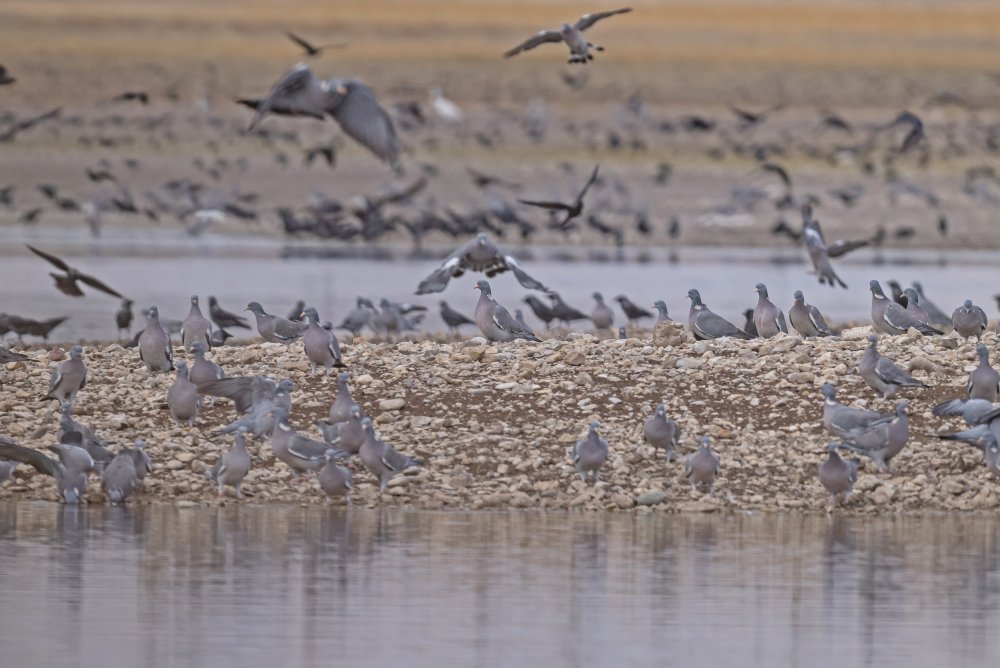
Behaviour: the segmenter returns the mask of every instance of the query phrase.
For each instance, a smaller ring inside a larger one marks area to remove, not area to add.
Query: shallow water
[[[239,506],[179,509],[169,505],[76,508],[32,502],[0,504],[0,628],[4,629],[4,665],[203,666],[289,665],[414,666],[609,666],[614,665],[983,666],[1000,654],[1000,520],[995,517],[861,518],[764,515],[698,516],[536,513],[446,513],[345,510],[336,508]]]
[[[238,312],[250,301],[260,301],[267,311],[285,316],[299,297],[318,308],[321,318],[338,324],[351,309],[358,294],[426,305],[429,309],[423,330],[445,330],[437,310],[441,298],[471,316],[478,294],[472,288],[479,275],[467,275],[452,281],[443,294],[414,296],[418,281],[432,271],[449,251],[445,248],[415,256],[404,249],[390,250],[320,246],[287,246],[269,239],[138,235],[121,230],[98,241],[41,235],[34,239],[8,230],[0,234],[0,311],[38,318],[66,315],[71,318],[52,333],[54,341],[115,338],[114,316],[119,300],[84,287],[87,298],[71,298],[58,293],[48,275],[49,265],[23,248],[24,241],[59,254],[79,270],[92,274],[137,302],[137,310],[156,303],[162,318],[181,320],[187,314],[190,294],[201,294],[207,315],[207,295],[215,295],[226,309]],[[621,292],[647,308],[657,299],[664,299],[674,319],[687,320],[686,290],[696,286],[711,309],[741,325],[743,310],[756,304],[755,283],[765,282],[774,301],[787,311],[798,288],[834,322],[867,320],[870,302],[869,279],[922,280],[928,295],[948,314],[967,297],[984,306],[992,318],[995,311],[992,296],[1000,287],[1000,252],[860,251],[836,266],[850,290],[821,287],[809,273],[803,249],[697,248],[626,250],[545,247],[531,250],[513,250],[529,273],[561,293],[566,301],[588,314],[593,306],[591,293],[598,289],[609,300]],[[494,296],[511,310],[522,306],[528,322],[543,327],[520,301],[528,293],[511,276],[493,278]],[[616,323],[624,325],[624,317],[616,307]]]

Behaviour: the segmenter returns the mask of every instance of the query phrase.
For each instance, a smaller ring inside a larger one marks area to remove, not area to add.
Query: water
[[[39,502],[0,504],[0,626],[4,629],[3,665],[162,666],[346,665],[355,666],[692,666],[983,666],[1000,656],[1000,519],[986,516],[854,518],[777,515],[690,516],[538,513],[432,513],[308,507],[236,506],[180,509],[168,505],[74,508]]]
[[[239,313],[249,300],[261,302],[267,311],[285,316],[298,298],[318,308],[321,318],[338,324],[353,307],[357,295],[423,304],[430,309],[423,329],[440,332],[446,329],[437,312],[441,298],[471,316],[478,294],[472,288],[479,275],[467,275],[452,281],[443,294],[419,296],[413,294],[419,280],[431,272],[449,252],[445,247],[416,258],[402,249],[366,253],[363,247],[285,246],[272,239],[149,235],[120,230],[96,243],[85,238],[54,235],[26,238],[20,230],[0,234],[0,311],[37,318],[65,315],[71,318],[52,333],[56,341],[114,339],[117,299],[84,287],[87,298],[74,299],[58,293],[48,275],[49,265],[23,248],[24,241],[59,254],[79,270],[90,273],[136,301],[138,309],[156,303],[162,318],[181,320],[187,314],[190,294],[201,294],[207,315],[207,295],[215,295],[226,309]],[[593,306],[591,293],[598,289],[608,300],[621,292],[647,308],[657,299],[665,299],[673,317],[686,322],[688,303],[684,297],[689,288],[697,287],[712,310],[742,325],[742,311],[756,304],[755,283],[765,282],[773,300],[787,311],[798,288],[834,322],[867,321],[870,303],[868,280],[896,278],[906,285],[912,280],[922,280],[928,295],[948,314],[967,297],[994,313],[992,295],[1000,290],[1000,252],[861,251],[836,265],[850,290],[821,287],[809,273],[803,249],[700,248],[615,250],[543,247],[535,250],[513,250],[529,273],[561,293],[566,301],[588,314]],[[509,274],[493,278],[494,296],[511,310],[522,307],[530,324],[541,325],[520,301],[528,293]],[[336,253],[336,257],[309,256],[316,251]],[[624,324],[624,316],[616,310],[617,323]]]

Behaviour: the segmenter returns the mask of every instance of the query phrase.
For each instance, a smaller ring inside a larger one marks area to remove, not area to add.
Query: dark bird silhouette
[[[304,164],[309,167],[314,160],[321,157],[326,162],[329,167],[333,168],[336,163],[336,153],[332,142],[327,143],[304,149]]]
[[[566,229],[570,221],[581,215],[584,209],[584,198],[590,188],[597,179],[599,169],[599,165],[595,165],[589,179],[572,204],[567,204],[559,202],[528,200],[517,200],[521,203],[527,205],[554,211],[565,211],[566,215],[559,224],[559,228]]]
[[[470,167],[466,167],[466,171],[472,180],[474,185],[478,188],[483,189],[492,186],[497,186],[506,188],[512,190],[517,190],[521,188],[520,184],[504,180],[499,177],[494,176],[480,172]]]
[[[50,273],[54,280],[57,288],[66,295],[74,297],[81,297],[85,295],[77,284],[82,283],[120,299],[125,299],[122,295],[97,279],[79,271],[65,263],[62,259],[39,250],[27,244],[28,249],[65,273],[65,275]]]
[[[38,115],[26,119],[15,121],[9,127],[0,134],[0,143],[4,143],[12,141],[21,132],[29,129],[41,123],[57,118],[61,113],[61,108],[57,107]]]
[[[897,152],[903,154],[907,152],[925,140],[924,125],[921,119],[910,111],[903,111],[884,129],[889,130],[901,126],[907,126],[910,128]]]
[[[325,49],[332,48],[342,48],[347,44],[337,43],[317,46],[300,37],[289,31],[285,34],[292,42],[301,47],[306,57],[314,57],[320,55]]]
[[[133,101],[138,102],[143,105],[148,105],[149,101],[149,96],[147,92],[143,91],[126,91],[110,99],[113,102],[129,102]]]
[[[10,75],[8,71],[4,66],[0,65],[0,85],[7,85],[15,83],[16,79]]]

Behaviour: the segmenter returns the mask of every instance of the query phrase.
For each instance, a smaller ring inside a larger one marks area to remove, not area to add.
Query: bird
[[[323,435],[324,441],[331,445],[334,445],[353,454],[357,454],[364,440],[364,429],[362,423],[364,416],[363,410],[359,404],[354,403],[350,406],[348,419],[334,423],[318,419],[315,424]]]
[[[308,324],[302,336],[304,350],[311,365],[310,375],[314,376],[317,366],[324,366],[324,376],[328,377],[332,367],[345,367],[337,338],[334,333],[323,328],[320,324],[317,310],[311,306],[305,308],[302,312],[307,318]]]
[[[925,140],[924,125],[921,119],[910,111],[903,111],[888,125],[884,128],[887,130],[906,125],[909,129],[904,139],[897,152],[902,154],[907,152]]]
[[[0,85],[7,85],[15,83],[17,80],[12,76],[10,74],[6,67],[0,65]]]
[[[553,291],[548,293],[548,297],[552,303],[551,311],[555,319],[560,321],[569,326],[573,320],[590,320],[589,316],[577,309],[567,304],[558,293]]]
[[[857,480],[857,472],[858,466],[856,460],[846,460],[841,457],[838,451],[841,445],[837,443],[830,443],[827,447],[829,453],[827,459],[820,463],[818,470],[819,479],[824,488],[832,495],[835,505],[839,500],[846,502]]]
[[[258,332],[263,339],[268,342],[289,344],[302,336],[305,328],[302,323],[292,322],[284,318],[266,313],[258,302],[249,302],[245,310],[252,312],[255,318]]]
[[[206,354],[208,350],[207,345],[197,340],[192,346],[192,351],[194,356],[194,360],[189,371],[189,378],[195,385],[200,386],[225,377],[225,373],[218,364],[206,358]]]
[[[630,325],[635,325],[638,320],[645,318],[652,318],[653,314],[649,311],[639,306],[633,302],[625,295],[617,295],[614,299],[619,305],[626,317]]]
[[[87,369],[83,359],[83,347],[75,344],[70,351],[70,359],[62,362],[50,378],[48,391],[44,398],[45,400],[54,399],[61,402],[73,400],[78,392],[87,386]]]
[[[210,345],[214,348],[225,346],[227,340],[234,336],[222,328],[216,328],[212,333],[210,337]]]
[[[981,338],[982,334],[986,331],[988,324],[988,319],[984,310],[980,306],[975,306],[971,300],[966,299],[963,304],[953,312],[951,320],[954,329],[962,338],[976,337],[978,342]]]
[[[918,295],[920,304],[930,317],[929,323],[936,326],[946,326],[951,324],[951,319],[930,300],[926,297],[921,282],[913,281],[912,286]]]
[[[356,301],[356,308],[351,311],[344,319],[337,329],[345,329],[351,332],[352,336],[358,336],[363,328],[367,326],[371,327],[372,318],[375,312],[374,305],[367,299],[363,297],[358,297]]]
[[[711,492],[720,467],[719,457],[711,449],[709,435],[701,436],[701,444],[699,450],[687,457],[685,463],[684,474],[694,491],[704,491]]]
[[[507,271],[511,271],[520,284],[527,289],[548,292],[547,287],[526,273],[514,256],[499,249],[488,237],[485,233],[479,233],[476,237],[453,251],[437,269],[419,283],[416,291],[418,295],[444,291],[450,279],[460,277],[467,271],[482,272],[489,278]]]
[[[389,482],[394,475],[408,468],[421,466],[419,461],[400,453],[387,443],[376,437],[371,418],[366,417],[361,421],[365,432],[365,439],[359,450],[359,456],[363,465],[379,481],[379,494],[383,494]]]
[[[433,86],[429,92],[431,103],[431,107],[438,116],[443,120],[450,123],[461,123],[465,118],[465,112],[456,103],[445,96],[441,86]]]
[[[288,411],[282,407],[274,407],[271,412],[274,417],[274,428],[272,432],[270,442],[272,451],[276,458],[289,466],[296,477],[308,473],[317,471],[326,464],[326,452],[332,448],[324,442],[316,441],[300,435],[288,424]],[[344,457],[351,453],[335,450],[334,454],[338,457]]]
[[[151,306],[146,310],[147,318],[147,325],[138,337],[138,347],[141,360],[149,371],[170,371],[174,369],[173,362],[173,353],[169,337],[159,322],[158,310],[156,306]]]
[[[0,459],[27,464],[40,473],[53,477],[56,483],[59,500],[63,503],[73,505],[83,503],[87,488],[87,472],[93,468],[92,459],[90,467],[81,467],[73,461],[87,461],[81,457],[68,457],[69,465],[65,462],[53,458],[39,451],[19,445],[4,436],[0,436]],[[52,446],[61,454],[59,446]]]
[[[13,331],[17,336],[19,341],[23,343],[23,336],[28,335],[39,336],[46,340],[53,329],[68,319],[67,317],[60,317],[52,318],[42,321],[26,318],[13,314],[0,313],[0,335],[5,334],[9,331]]]
[[[457,336],[462,325],[476,325],[475,321],[471,320],[463,314],[455,310],[448,305],[443,299],[440,303],[440,315],[452,334]]]
[[[603,297],[600,292],[594,292],[592,295],[596,303],[591,315],[591,320],[597,329],[608,329],[612,328],[614,321],[614,314],[611,308],[606,305]]]
[[[897,303],[887,298],[877,280],[871,280],[869,286],[872,294],[871,311],[871,316],[875,329],[882,333],[893,335],[905,334],[912,327],[916,329],[923,335],[943,335],[943,332],[926,323],[919,320]]]
[[[64,272],[64,275],[50,273],[58,290],[71,297],[82,297],[85,293],[79,288],[78,282],[94,288],[107,294],[124,300],[122,295],[94,277],[83,273],[70,266],[60,258],[42,251],[29,245],[26,245],[29,250]]]
[[[319,80],[306,64],[299,63],[282,75],[256,107],[248,130],[252,132],[267,114],[306,114],[321,118],[328,114],[334,118],[345,133],[395,169],[399,169],[400,144],[390,116],[379,103],[373,90],[359,81],[347,79]]]
[[[584,439],[577,441],[571,453],[573,463],[582,482],[586,482],[586,475],[591,473],[595,484],[600,480],[600,470],[606,462],[609,450],[609,446],[606,440],[601,437],[598,431],[601,425],[596,419],[590,423],[587,435]]]
[[[286,35],[290,41],[299,46],[303,50],[305,57],[312,57],[319,56],[325,49],[332,48],[344,48],[345,44],[339,43],[317,46],[312,44],[306,40],[290,31],[286,31]]]
[[[329,409],[329,423],[333,425],[348,421],[351,415],[351,410],[353,406],[357,405],[351,394],[348,384],[350,376],[349,372],[342,372],[338,375],[336,396]]]
[[[825,283],[833,287],[837,285],[847,289],[846,283],[836,274],[829,258],[839,257],[851,251],[869,244],[870,240],[852,241],[838,241],[831,245],[827,244],[818,220],[814,218],[811,204],[805,203],[802,208],[803,227],[802,234],[811,262],[821,284]]]
[[[970,373],[965,389],[969,399],[984,400],[992,403],[996,401],[1000,387],[1000,374],[990,365],[989,352],[985,345],[979,344],[976,348],[976,352],[979,359],[979,365]]]
[[[539,318],[544,324],[546,329],[549,329],[551,323],[555,318],[552,308],[536,297],[532,295],[528,295],[523,300],[531,309],[535,316]]]
[[[13,362],[28,361],[33,359],[20,353],[15,352],[1,346],[0,347],[0,363],[4,364]]]
[[[210,469],[204,474],[209,478],[217,483],[219,497],[224,496],[224,486],[234,487],[236,498],[243,499],[242,486],[245,477],[251,469],[252,461],[246,447],[246,437],[247,429],[244,427],[239,429],[235,437],[233,446],[221,455]]]
[[[220,329],[229,329],[240,328],[251,329],[250,325],[244,317],[227,311],[220,306],[215,296],[209,296],[209,312],[212,322]]]
[[[563,23],[559,30],[542,30],[515,47],[505,52],[503,56],[508,58],[546,43],[552,43],[565,42],[570,52],[568,63],[572,64],[576,63],[585,64],[594,59],[590,49],[597,51],[604,51],[603,47],[595,45],[587,40],[582,33],[597,22],[611,16],[631,12],[631,8],[624,8],[609,11],[599,12],[583,15],[575,24]]]
[[[270,435],[274,424],[273,408],[278,407],[290,412],[291,406],[290,394],[295,387],[290,379],[283,379],[277,383],[269,378],[261,376],[236,376],[213,381],[199,387],[199,392],[204,395],[227,398],[233,401],[235,409],[241,417],[216,431],[215,434],[237,433],[241,427],[246,427],[247,431],[260,438]]]
[[[654,327],[662,322],[672,322],[672,320],[669,316],[666,303],[662,300],[657,300],[652,306],[657,309],[657,316]]]
[[[11,479],[14,471],[18,464],[18,462],[12,461],[6,461],[0,460],[0,485]]]
[[[687,298],[691,300],[691,304],[689,312],[689,327],[696,340],[709,340],[724,337],[733,337],[743,339],[751,338],[748,334],[731,323],[714,313],[702,302],[699,291],[695,289],[690,289],[687,294]]]
[[[879,472],[890,472],[890,460],[901,452],[909,437],[907,410],[909,404],[904,400],[897,402],[894,415],[888,421],[884,420],[870,426],[860,426],[846,432],[842,437],[844,441],[843,447],[873,459]]]
[[[211,322],[202,315],[199,304],[199,299],[197,295],[192,295],[190,302],[191,304],[189,312],[183,321],[180,334],[185,351],[190,351],[194,342],[200,342],[211,348],[211,343],[210,335],[212,328]]]
[[[824,404],[822,422],[825,429],[839,438],[844,438],[851,432],[863,428],[867,428],[888,420],[892,417],[875,411],[847,406],[837,400],[835,387],[829,383],[824,383],[822,390],[824,397]]]
[[[105,467],[101,475],[101,485],[111,505],[124,504],[133,491],[138,479],[138,475],[134,458],[130,452],[122,451],[112,459],[110,463]]]
[[[116,313],[115,318],[119,336],[124,332],[124,338],[128,339],[130,334],[132,321],[134,317],[132,309],[134,302],[129,299],[123,299],[119,309]]]
[[[487,339],[494,342],[506,342],[518,339],[539,342],[540,340],[530,329],[526,329],[514,319],[506,309],[494,300],[490,284],[484,280],[479,280],[474,288],[480,290],[480,296],[476,306],[474,317],[476,324]]]
[[[169,411],[173,420],[179,424],[185,424],[192,427],[200,407],[198,388],[189,378],[187,364],[181,361],[176,364],[176,379],[168,389],[166,397]]]
[[[132,448],[126,448],[121,451],[130,455],[133,459],[136,470],[136,476],[137,482],[141,484],[148,475],[153,469],[151,460],[145,449],[146,443],[142,438],[136,438]]]
[[[304,300],[298,299],[285,318],[291,322],[302,322],[305,317],[306,317],[304,311],[306,307],[306,304]]]
[[[350,470],[337,464],[334,449],[328,449],[325,454],[325,465],[318,471],[317,480],[320,487],[329,500],[335,497],[342,497],[351,505],[350,494],[352,490],[352,474]]]
[[[657,450],[663,448],[666,454],[667,461],[673,461],[680,434],[680,428],[674,421],[666,417],[665,406],[662,402],[655,407],[654,415],[647,419],[643,426],[643,439]]]
[[[858,365],[859,373],[868,385],[881,395],[883,399],[888,399],[901,389],[914,387],[925,388],[930,387],[919,380],[914,378],[897,365],[890,358],[880,355],[877,349],[878,337],[874,334],[870,334],[867,338],[869,346],[862,355]]]
[[[797,289],[794,293],[794,303],[788,314],[788,319],[794,329],[806,338],[832,336],[833,334],[821,313],[815,306],[805,304],[803,292]]]
[[[904,307],[907,313],[922,322],[930,324],[930,316],[920,303],[919,296],[915,289],[911,287],[903,290],[903,295],[905,299],[905,303]]]
[[[571,204],[566,204],[561,202],[549,201],[528,200],[520,199],[518,201],[523,204],[553,211],[564,211],[565,215],[562,220],[558,225],[562,229],[566,229],[571,221],[581,215],[584,210],[584,198],[590,188],[597,179],[600,166],[596,164],[588,180],[580,192]]]
[[[758,302],[754,310],[753,321],[759,336],[763,338],[771,338],[780,332],[787,333],[787,328],[784,313],[768,299],[768,292],[766,286],[762,283],[758,283],[755,289],[758,295]]]

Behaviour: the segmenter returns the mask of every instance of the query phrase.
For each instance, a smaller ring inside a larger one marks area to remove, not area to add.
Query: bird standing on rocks
[[[266,313],[261,305],[257,302],[249,302],[245,310],[252,312],[255,318],[258,332],[263,339],[268,342],[289,344],[302,336],[305,326],[301,323],[292,322],[284,318]]]
[[[697,340],[709,340],[724,337],[734,337],[742,339],[750,339],[749,335],[728,321],[709,310],[707,306],[702,302],[699,291],[695,289],[690,289],[687,294],[687,298],[691,300],[691,304],[689,312],[689,328]]]
[[[500,305],[493,299],[490,284],[484,280],[479,280],[474,288],[480,290],[480,296],[476,306],[475,315],[475,321],[480,330],[487,339],[494,342],[507,342],[517,339],[524,339],[530,341],[541,341],[530,329],[526,329],[516,321],[504,307]]]
[[[889,421],[883,421],[871,426],[861,426],[845,433],[843,447],[868,457],[874,461],[879,472],[890,472],[890,460],[900,453],[907,443],[909,435],[907,410],[908,404],[904,399],[896,403],[895,413]]]
[[[192,295],[189,312],[182,323],[180,334],[185,351],[190,352],[192,345],[196,342],[201,342],[210,348],[211,344],[210,336],[212,328],[211,323],[201,314],[199,303],[199,299],[197,295]]]
[[[588,432],[584,439],[577,441],[571,453],[573,462],[582,482],[586,482],[587,473],[591,474],[595,483],[600,480],[600,471],[607,459],[609,448],[607,441],[602,438],[598,432],[600,425],[599,421],[591,421]]]
[[[969,399],[975,399],[984,400],[992,403],[996,401],[1000,384],[1000,374],[990,365],[988,348],[980,343],[975,350],[980,362],[976,369],[971,372],[966,385],[966,391]]]
[[[352,408],[356,403],[351,394],[348,384],[350,376],[349,372],[342,372],[338,375],[336,396],[329,409],[329,423],[333,425],[350,420],[350,417]]]
[[[611,329],[614,322],[614,314],[611,308],[606,305],[603,297],[600,292],[594,292],[593,297],[596,303],[591,315],[591,319],[594,325],[598,329]]]
[[[475,322],[449,306],[445,300],[440,301],[440,312],[442,319],[448,327],[450,332],[454,335],[458,335],[461,325],[475,325]]]
[[[881,394],[882,398],[887,399],[894,395],[899,389],[912,387],[927,388],[926,384],[914,378],[893,362],[890,358],[880,355],[877,348],[878,340],[877,335],[871,334],[868,339],[870,345],[862,355],[858,365],[859,373],[869,386]]]
[[[101,474],[101,484],[109,503],[113,505],[124,504],[132,493],[137,482],[138,476],[134,458],[131,453],[123,451],[114,457]]]
[[[420,466],[420,462],[398,452],[390,445],[376,437],[371,418],[365,417],[362,421],[362,425],[365,431],[365,439],[359,451],[359,455],[362,463],[379,481],[379,493],[383,494],[391,478],[396,474],[410,467]]]
[[[624,295],[617,295],[614,299],[619,305],[626,317],[630,325],[635,326],[638,320],[645,318],[652,318],[653,314],[647,310],[637,305]]]
[[[643,436],[645,441],[657,449],[663,448],[666,454],[667,461],[673,461],[680,434],[680,428],[674,421],[666,417],[665,404],[661,403],[656,406],[654,415],[647,419],[643,427]]]
[[[847,406],[839,402],[836,397],[836,390],[832,384],[826,382],[822,387],[822,392],[824,396],[824,406],[822,420],[825,429],[839,438],[846,438],[852,431],[873,426],[881,422],[888,421],[892,417],[874,411]]]
[[[128,299],[123,299],[119,309],[116,313],[115,318],[119,337],[127,339],[130,337],[131,326],[134,317],[132,309],[134,302]],[[124,337],[121,336],[124,332]]]
[[[26,464],[33,467],[40,473],[53,477],[56,483],[59,500],[66,504],[83,504],[87,488],[87,473],[94,468],[92,459],[89,466],[73,462],[86,462],[84,458],[71,458],[67,457],[66,461],[58,461],[36,450],[18,445],[6,437],[0,435],[0,459]]]
[[[200,407],[200,401],[198,393],[198,387],[189,378],[187,364],[182,361],[177,363],[176,368],[177,372],[175,380],[168,390],[167,395],[167,402],[170,413],[175,422],[192,427]]]
[[[317,310],[313,307],[306,307],[303,312],[308,321],[308,325],[303,334],[303,344],[306,355],[311,365],[311,376],[315,374],[316,368],[320,365],[324,367],[324,376],[329,377],[331,367],[345,367],[337,338],[333,332],[327,330],[320,325]]]
[[[61,402],[72,401],[79,391],[87,386],[87,369],[83,359],[83,348],[79,345],[74,345],[70,351],[70,359],[61,363],[51,377],[48,391],[44,399],[54,399]]]
[[[857,479],[857,470],[858,466],[856,460],[843,460],[838,451],[840,444],[832,443],[827,446],[828,450],[828,457],[819,466],[818,473],[819,479],[824,488],[832,495],[835,504],[839,501],[845,502],[849,496]]]
[[[976,337],[977,341],[981,339],[982,334],[984,334],[988,325],[988,319],[986,313],[981,307],[975,306],[971,300],[966,299],[963,304],[953,312],[951,321],[954,329],[962,338]]]
[[[149,371],[159,371],[164,372],[173,370],[173,354],[169,337],[159,322],[158,310],[156,306],[152,306],[147,309],[147,325],[138,338],[138,345],[140,358],[146,366]]]
[[[770,338],[780,333],[787,333],[787,327],[784,314],[781,310],[769,300],[766,286],[762,283],[758,283],[755,288],[758,295],[758,302],[754,310],[753,321],[759,337]]]
[[[213,466],[204,474],[217,483],[219,497],[224,496],[224,486],[233,486],[237,499],[243,499],[242,486],[245,477],[251,469],[252,461],[246,446],[245,440],[247,431],[245,427],[238,430],[232,447],[220,456]]]
[[[271,410],[275,420],[270,443],[275,457],[289,466],[296,476],[317,471],[326,464],[326,452],[332,449],[324,442],[312,440],[297,433],[288,423],[288,411],[281,407],[276,407]],[[342,457],[351,454],[344,451],[336,450],[336,457]]]
[[[326,463],[319,471],[317,477],[320,488],[329,499],[336,497],[342,497],[351,505],[350,494],[352,490],[352,474],[349,469],[339,466],[336,462],[335,451],[331,449],[326,452],[325,457]]]
[[[672,322],[672,320],[669,316],[667,306],[663,300],[657,300],[652,306],[657,309],[657,316],[654,327],[662,322]]]
[[[720,463],[718,456],[712,450],[710,444],[710,437],[706,435],[701,437],[701,445],[698,451],[688,456],[686,460],[684,473],[691,485],[693,490],[711,492],[719,469]]]
[[[192,351],[195,359],[190,369],[189,376],[190,380],[199,387],[215,380],[219,380],[225,377],[225,373],[219,365],[212,361],[206,358],[207,347],[202,341],[197,341],[192,344]]]
[[[882,333],[893,335],[905,334],[912,327],[918,330],[922,335],[942,335],[943,332],[916,318],[901,306],[886,296],[877,280],[871,280],[870,285],[870,290],[872,294],[871,313],[871,319],[876,330]]]
[[[224,330],[238,328],[251,329],[245,318],[237,314],[232,313],[222,308],[214,296],[209,296],[209,312],[211,319],[218,328]]]
[[[788,316],[793,328],[806,338],[832,336],[833,334],[819,310],[814,306],[805,303],[803,293],[797,289],[794,293],[794,303],[789,312]]]

